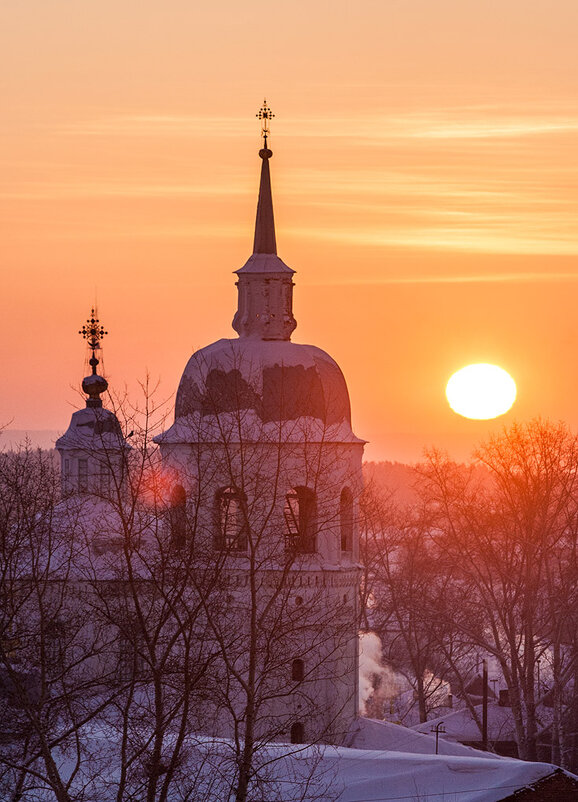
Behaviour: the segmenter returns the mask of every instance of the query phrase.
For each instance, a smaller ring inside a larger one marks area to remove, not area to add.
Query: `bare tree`
[[[398,506],[396,499],[371,485],[364,493],[361,541],[365,580],[362,584],[365,594],[361,606],[365,608],[365,626],[379,634],[383,645],[383,657],[394,670],[403,675],[413,690],[420,722],[424,722],[448,701],[448,683],[455,683],[458,666],[462,667],[473,647],[445,622],[451,609],[453,569],[437,546],[433,533],[432,517],[428,509],[415,502]],[[412,703],[403,715],[411,714]]]
[[[466,471],[433,453],[423,471],[424,495],[435,516],[437,546],[458,569],[454,585],[458,603],[451,623],[474,643],[497,659],[508,687],[520,757],[536,760],[541,725],[536,708],[546,689],[537,685],[538,661],[551,662],[552,688],[558,707],[553,743],[560,742],[560,721],[566,715],[559,706],[563,688],[568,686],[576,661],[563,619],[567,601],[574,610],[573,594],[564,565],[575,551],[578,447],[575,437],[562,425],[536,421],[524,426],[514,425],[479,448],[476,456],[487,472],[483,481],[474,470]],[[562,757],[558,746],[554,748],[553,757]]]
[[[274,796],[275,770],[271,756],[271,743],[288,740],[296,744],[340,741],[355,710],[357,647],[355,578],[358,572],[352,560],[354,493],[358,494],[358,477],[352,477],[347,449],[324,438],[328,430],[321,425],[313,436],[311,422],[285,422],[266,427],[256,421],[251,411],[238,410],[214,420],[197,419],[199,430],[191,437],[185,460],[172,466],[184,476],[196,510],[196,551],[219,566],[218,584],[224,606],[205,609],[212,640],[219,648],[217,696],[207,701],[205,716],[215,732],[230,736],[231,795],[236,801],[278,798]],[[347,570],[329,572],[325,569],[328,550],[337,561],[341,552],[347,552]],[[219,426],[211,438],[207,426]],[[199,589],[200,599],[207,595]]]
[[[65,498],[58,500],[58,477],[50,465],[50,493],[44,493],[28,462],[17,462],[30,497],[18,501],[22,521],[7,509],[6,539],[3,596],[10,600],[3,626],[3,660],[20,695],[29,692],[20,708],[26,727],[3,753],[6,786],[17,788],[15,800],[40,787],[62,802],[70,802],[88,793],[117,802],[228,798],[236,800],[290,798],[278,772],[287,769],[287,750],[274,745],[292,740],[293,750],[307,755],[308,772],[301,772],[290,799],[311,799],[326,785],[311,743],[339,741],[356,706],[356,595],[353,533],[356,487],[342,444],[323,444],[324,427],[310,442],[302,429],[292,443],[286,426],[269,439],[229,438],[223,428],[217,441],[191,448],[188,464],[167,465],[152,442],[154,404],[146,428],[139,431],[132,415],[131,448],[115,449],[98,433],[77,457],[88,461],[84,487],[70,488],[71,476],[64,477]],[[345,555],[346,571],[325,571],[320,548]],[[25,672],[17,673],[22,660],[26,621],[31,631]],[[36,673],[50,678],[37,701]],[[51,631],[51,646],[38,655],[37,644],[45,641]],[[107,434],[104,422],[92,430]],[[14,504],[14,492],[2,496]]]
[[[4,744],[0,757],[5,798],[17,800],[33,790],[50,790],[59,802],[70,802],[72,785],[83,785],[82,774],[85,757],[81,734],[85,726],[96,717],[101,707],[97,692],[103,677],[95,677],[88,669],[98,652],[96,631],[87,636],[74,571],[82,548],[60,524],[58,504],[59,481],[51,454],[25,449],[0,455],[1,542],[0,563],[0,664],[2,687],[3,720],[8,723],[3,733]]]

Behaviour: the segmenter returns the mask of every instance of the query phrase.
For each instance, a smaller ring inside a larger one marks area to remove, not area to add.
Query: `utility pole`
[[[435,726],[430,729],[430,732],[435,733],[435,754],[438,755],[439,733],[444,733],[446,732],[443,721],[439,721]]]

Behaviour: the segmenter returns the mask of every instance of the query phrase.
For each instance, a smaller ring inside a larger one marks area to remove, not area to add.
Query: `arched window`
[[[314,553],[316,549],[317,506],[315,492],[308,488],[299,486],[292,489],[286,496],[284,511],[286,526],[286,542],[288,550],[299,553]]]
[[[173,489],[171,494],[169,516],[171,541],[174,546],[178,548],[183,548],[186,543],[187,524],[186,513],[186,490],[180,485],[176,485]]]
[[[341,551],[351,552],[353,545],[353,498],[351,490],[346,486],[341,492],[340,501],[340,523]]]
[[[297,658],[292,661],[291,678],[293,682],[299,682],[303,681],[304,677],[304,660]]]
[[[304,743],[304,726],[302,722],[296,722],[292,724],[290,734],[291,744],[300,744]]]
[[[243,552],[247,550],[247,535],[246,502],[245,496],[236,488],[229,486],[218,491],[215,498],[216,506],[216,545],[219,549]]]

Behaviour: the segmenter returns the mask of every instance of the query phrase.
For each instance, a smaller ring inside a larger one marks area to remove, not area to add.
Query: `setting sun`
[[[516,396],[516,385],[512,377],[503,369],[495,365],[482,363],[468,365],[452,375],[447,384],[446,393],[449,404],[453,411],[464,417],[481,420],[494,418],[507,412],[514,403]]]

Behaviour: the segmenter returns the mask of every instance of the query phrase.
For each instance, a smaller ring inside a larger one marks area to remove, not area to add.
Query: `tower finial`
[[[267,149],[267,138],[270,134],[269,122],[275,116],[270,109],[267,104],[266,98],[264,98],[263,105],[256,115],[261,122],[261,130],[264,141],[264,149]]]
[[[273,154],[267,145],[267,139],[270,133],[269,122],[275,116],[268,106],[265,98],[263,105],[256,116],[261,120],[262,135],[264,142],[264,147],[259,151],[259,155],[262,160],[262,164],[255,232],[253,253],[261,253],[276,254],[276,242],[273,209],[269,165],[269,160]]]
[[[100,342],[108,333],[100,323],[99,319],[96,316],[97,313],[94,307],[91,310],[91,315],[78,333],[87,341],[87,344],[92,353],[89,363],[92,368],[92,375],[96,375],[96,368],[100,361],[96,357],[95,351],[100,350]]]
[[[104,378],[98,375],[96,369],[100,361],[96,356],[96,351],[101,349],[100,344],[102,340],[108,333],[100,323],[94,306],[91,310],[91,315],[78,333],[82,335],[88,346],[91,352],[91,357],[89,363],[92,369],[91,375],[83,380],[82,385],[83,390],[89,397],[86,402],[87,407],[102,407],[101,393],[106,392],[108,384]]]

